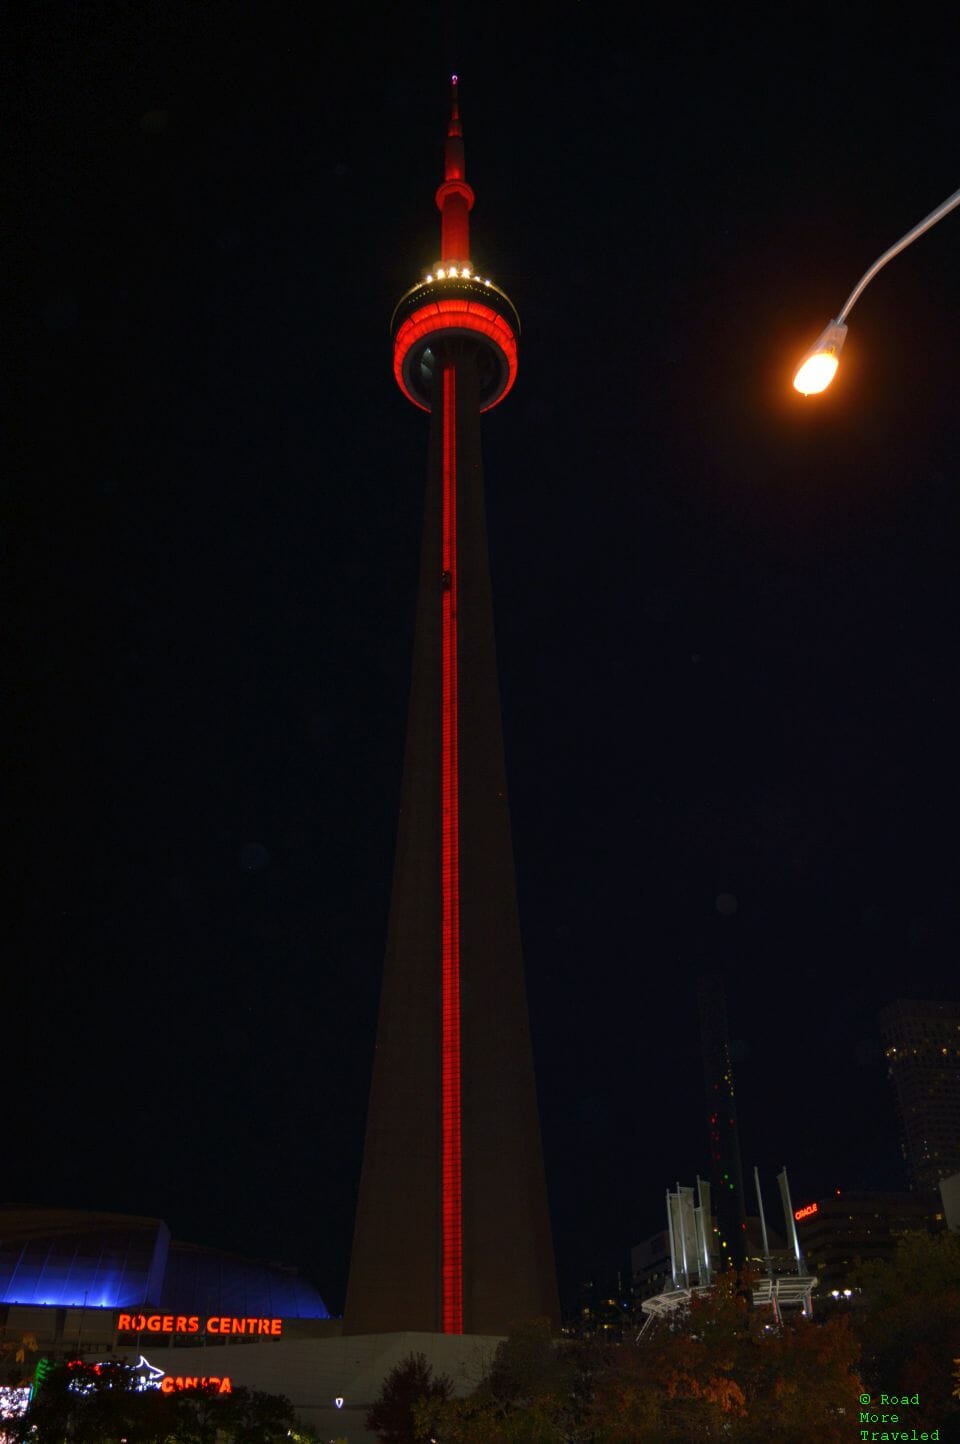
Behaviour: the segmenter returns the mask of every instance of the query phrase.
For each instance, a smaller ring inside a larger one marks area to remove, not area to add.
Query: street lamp
[[[878,258],[859,280],[836,318],[832,320],[802,358],[793,381],[794,388],[805,395],[820,393],[830,384],[837,370],[840,353],[848,330],[845,320],[856,301],[872,279],[890,260],[941,219],[960,203],[960,190],[957,190]]]

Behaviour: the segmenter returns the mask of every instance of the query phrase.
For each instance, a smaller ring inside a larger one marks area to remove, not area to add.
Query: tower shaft
[[[462,1109],[461,1083],[459,705],[456,381],[456,365],[448,358],[442,365],[442,436],[441,717],[441,1078],[442,1202],[441,1239],[442,1261],[442,1331],[460,1333],[463,1327]]]
[[[420,581],[399,830],[367,1132],[345,1316],[349,1333],[413,1330],[498,1334],[522,1318],[559,1315],[525,993],[501,730],[482,476],[476,343],[468,336],[442,342],[435,379],[439,402],[432,410]]]

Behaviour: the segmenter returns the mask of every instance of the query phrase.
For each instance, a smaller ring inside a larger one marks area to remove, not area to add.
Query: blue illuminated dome
[[[170,1246],[160,1306],[164,1312],[279,1317],[289,1319],[329,1318],[325,1304],[316,1289],[292,1268],[252,1261],[213,1249],[174,1242]]]
[[[163,1220],[75,1210],[0,1208],[0,1304],[120,1309],[145,1305],[182,1314],[213,1314],[311,1319],[329,1318],[329,1313],[318,1291],[292,1268],[245,1259],[217,1250],[175,1242]]]

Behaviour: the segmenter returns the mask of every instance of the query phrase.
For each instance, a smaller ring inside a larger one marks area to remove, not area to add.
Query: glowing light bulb
[[[817,394],[825,390],[835,376],[839,363],[838,358],[834,352],[819,352],[808,358],[798,370],[794,378],[793,385],[796,390],[805,395]]]
[[[445,279],[446,273],[444,268],[439,268],[437,272],[438,278]]]
[[[490,286],[492,282],[488,279],[484,279],[484,283],[486,286]]]
[[[838,368],[840,354],[847,332],[847,325],[837,321],[831,321],[802,359],[793,380],[794,388],[805,395],[819,394],[830,384]]]
[[[425,279],[427,283],[431,283],[434,279],[432,274],[428,274]]]
[[[470,274],[469,268],[465,267],[461,269],[461,277],[465,278],[469,278]]]

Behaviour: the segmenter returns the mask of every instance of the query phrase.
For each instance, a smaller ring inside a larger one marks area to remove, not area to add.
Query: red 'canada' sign
[[[199,1316],[190,1316],[165,1314],[122,1313],[118,1314],[117,1332],[195,1334],[201,1332],[201,1320]],[[282,1318],[211,1316],[205,1320],[202,1331],[212,1335],[246,1335],[279,1337],[282,1333]]]
[[[160,1383],[161,1392],[168,1395],[174,1392],[199,1390],[203,1388],[210,1387],[220,1394],[232,1394],[232,1385],[230,1377],[204,1376],[180,1376],[164,1375]]]
[[[818,1203],[814,1202],[795,1211],[795,1220],[800,1220],[818,1212]]]

